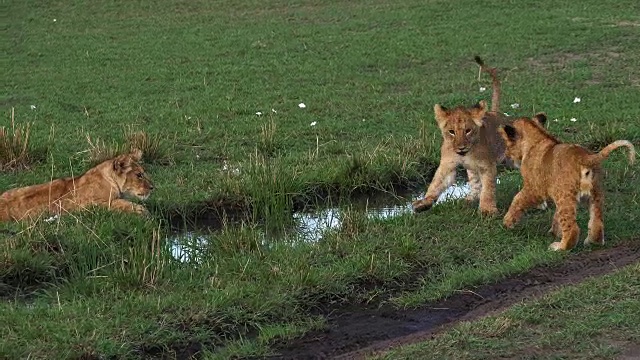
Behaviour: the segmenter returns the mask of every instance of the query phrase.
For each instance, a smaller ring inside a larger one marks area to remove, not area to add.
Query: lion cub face
[[[442,134],[445,143],[449,143],[452,148],[457,154],[462,156],[468,153],[478,141],[480,137],[480,129],[483,125],[483,119],[486,115],[487,105],[484,100],[470,108],[459,107],[452,109],[448,109],[438,104],[434,106],[435,117]]]
[[[142,153],[138,149],[129,154],[121,155],[113,160],[113,169],[116,175],[121,181],[124,180],[121,189],[122,192],[142,200],[146,199],[154,188],[153,184],[147,176],[143,167],[137,162],[141,160]]]

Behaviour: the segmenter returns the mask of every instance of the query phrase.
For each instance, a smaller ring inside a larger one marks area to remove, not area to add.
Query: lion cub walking
[[[621,140],[613,142],[596,154],[578,145],[562,143],[550,134],[543,128],[547,117],[543,114],[537,114],[533,119],[523,118],[516,119],[511,125],[506,125],[499,131],[506,143],[506,155],[513,160],[520,169],[523,180],[523,188],[514,198],[504,219],[504,226],[511,228],[520,220],[525,210],[551,198],[555,202],[556,208],[550,232],[562,239],[549,245],[552,250],[568,250],[574,247],[579,236],[579,228],[576,221],[577,203],[583,196],[589,199],[590,219],[588,225],[588,234],[584,243],[604,244],[603,208],[604,196],[601,186],[601,162],[608,157],[609,153],[619,147],[626,146],[629,150],[629,161],[633,163],[635,156],[635,148],[629,141]]]
[[[434,106],[435,118],[444,138],[441,148],[441,160],[424,198],[413,202],[413,211],[418,212],[429,209],[439,197],[441,193],[455,182],[456,166],[461,165],[466,169],[471,191],[465,200],[472,201],[479,198],[479,208],[483,214],[497,214],[495,195],[495,188],[497,172],[497,163],[504,158],[504,145],[497,131],[499,126],[506,120],[498,111],[499,107],[499,91],[500,87],[495,68],[487,69],[479,57],[475,58],[483,71],[489,72],[493,80],[492,110],[487,112],[487,104],[484,100],[469,109],[461,106],[452,109],[448,109],[438,104]]]
[[[130,154],[126,154],[103,162],[78,177],[57,179],[47,183],[8,190],[0,195],[0,221],[18,221],[23,219],[36,217],[44,213],[58,214],[83,208],[92,205],[98,205],[117,210],[142,214],[148,213],[146,209],[142,206],[123,199],[123,195],[130,195],[143,200],[147,198],[153,188],[151,181],[146,176],[143,168],[138,163],[142,155],[142,151],[136,150]]]

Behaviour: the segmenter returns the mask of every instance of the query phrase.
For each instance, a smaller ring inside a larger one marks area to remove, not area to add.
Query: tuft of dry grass
[[[126,147],[128,151],[132,151],[134,149],[140,149],[143,154],[143,160],[148,163],[152,163],[167,164],[171,162],[168,152],[168,148],[162,141],[161,137],[157,135],[152,136],[143,131],[134,131],[132,127],[130,125],[125,129],[124,134]]]
[[[123,146],[115,142],[111,144],[106,144],[105,141],[99,138],[92,139],[90,135],[86,134],[87,141],[89,145],[89,149],[87,150],[89,154],[89,161],[93,166],[107,160],[115,157],[126,152]]]
[[[147,163],[153,163],[165,165],[171,163],[168,148],[163,142],[159,135],[150,135],[143,131],[135,131],[132,126],[127,126],[123,132],[125,142],[121,144],[115,141],[110,144],[99,138],[92,139],[89,134],[86,135],[89,146],[88,152],[89,154],[89,162],[92,164],[97,164],[122,154],[131,152],[135,149],[141,150],[143,155],[143,161]]]
[[[23,126],[15,124],[14,107],[11,110],[11,128],[0,127],[0,171],[14,171],[23,170],[29,168],[32,158],[30,154],[29,138],[30,134],[30,122]]]

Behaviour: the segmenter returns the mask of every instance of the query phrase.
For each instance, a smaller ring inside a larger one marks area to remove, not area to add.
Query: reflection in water
[[[297,212],[293,214],[295,228],[289,236],[282,235],[290,241],[316,242],[322,239],[328,231],[340,229],[345,212],[344,208],[339,207],[323,208],[313,212]],[[424,193],[410,194],[406,197],[386,196],[352,203],[350,207],[361,210],[370,219],[389,219],[412,212],[412,201],[424,197]],[[203,251],[208,239],[194,232],[183,232],[170,239],[169,244],[173,257],[182,262],[198,262],[203,255]],[[452,200],[463,198],[471,191],[468,183],[460,183],[450,187],[440,195],[434,206]]]
[[[298,212],[293,214],[293,217],[296,224],[296,232],[299,239],[306,241],[316,241],[320,240],[325,232],[330,229],[337,229],[341,227],[342,221],[342,211],[338,208],[331,208],[327,209],[324,209],[318,212],[306,213]]]
[[[208,241],[204,236],[197,235],[193,232],[184,232],[170,239],[168,244],[170,248],[171,253],[174,258],[181,262],[192,262],[199,263],[203,257],[205,248]]]
[[[297,225],[296,231],[300,240],[312,242],[321,240],[326,231],[340,228],[342,223],[343,209],[336,207],[308,213],[298,212],[293,215]],[[363,209],[368,219],[388,219],[400,216],[412,212],[412,201],[424,197],[424,193],[418,194],[413,194],[409,199],[405,198],[399,198],[389,199],[384,203],[379,205],[375,204],[367,203]],[[435,205],[448,201],[463,198],[470,192],[469,184],[463,183],[451,186],[437,198]]]

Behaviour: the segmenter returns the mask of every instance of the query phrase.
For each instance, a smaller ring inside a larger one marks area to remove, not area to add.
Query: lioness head
[[[450,110],[438,104],[434,106],[435,117],[443,136],[445,142],[451,142],[454,150],[458,155],[464,155],[470,151],[474,144],[478,142],[480,129],[483,125],[483,119],[487,111],[487,102],[483,100],[471,108],[458,107]]]
[[[121,192],[138,198],[144,200],[149,196],[154,187],[151,181],[147,176],[143,167],[138,163],[142,156],[142,152],[136,149],[132,153],[121,155],[113,159],[113,171],[116,177],[120,180],[121,186]]]
[[[505,143],[505,155],[514,162],[515,166],[519,168],[524,157],[526,137],[528,133],[533,131],[536,134],[548,134],[544,128],[547,119],[545,114],[541,113],[537,113],[532,119],[524,117],[514,120],[511,125],[505,125],[500,128],[499,132]]]

